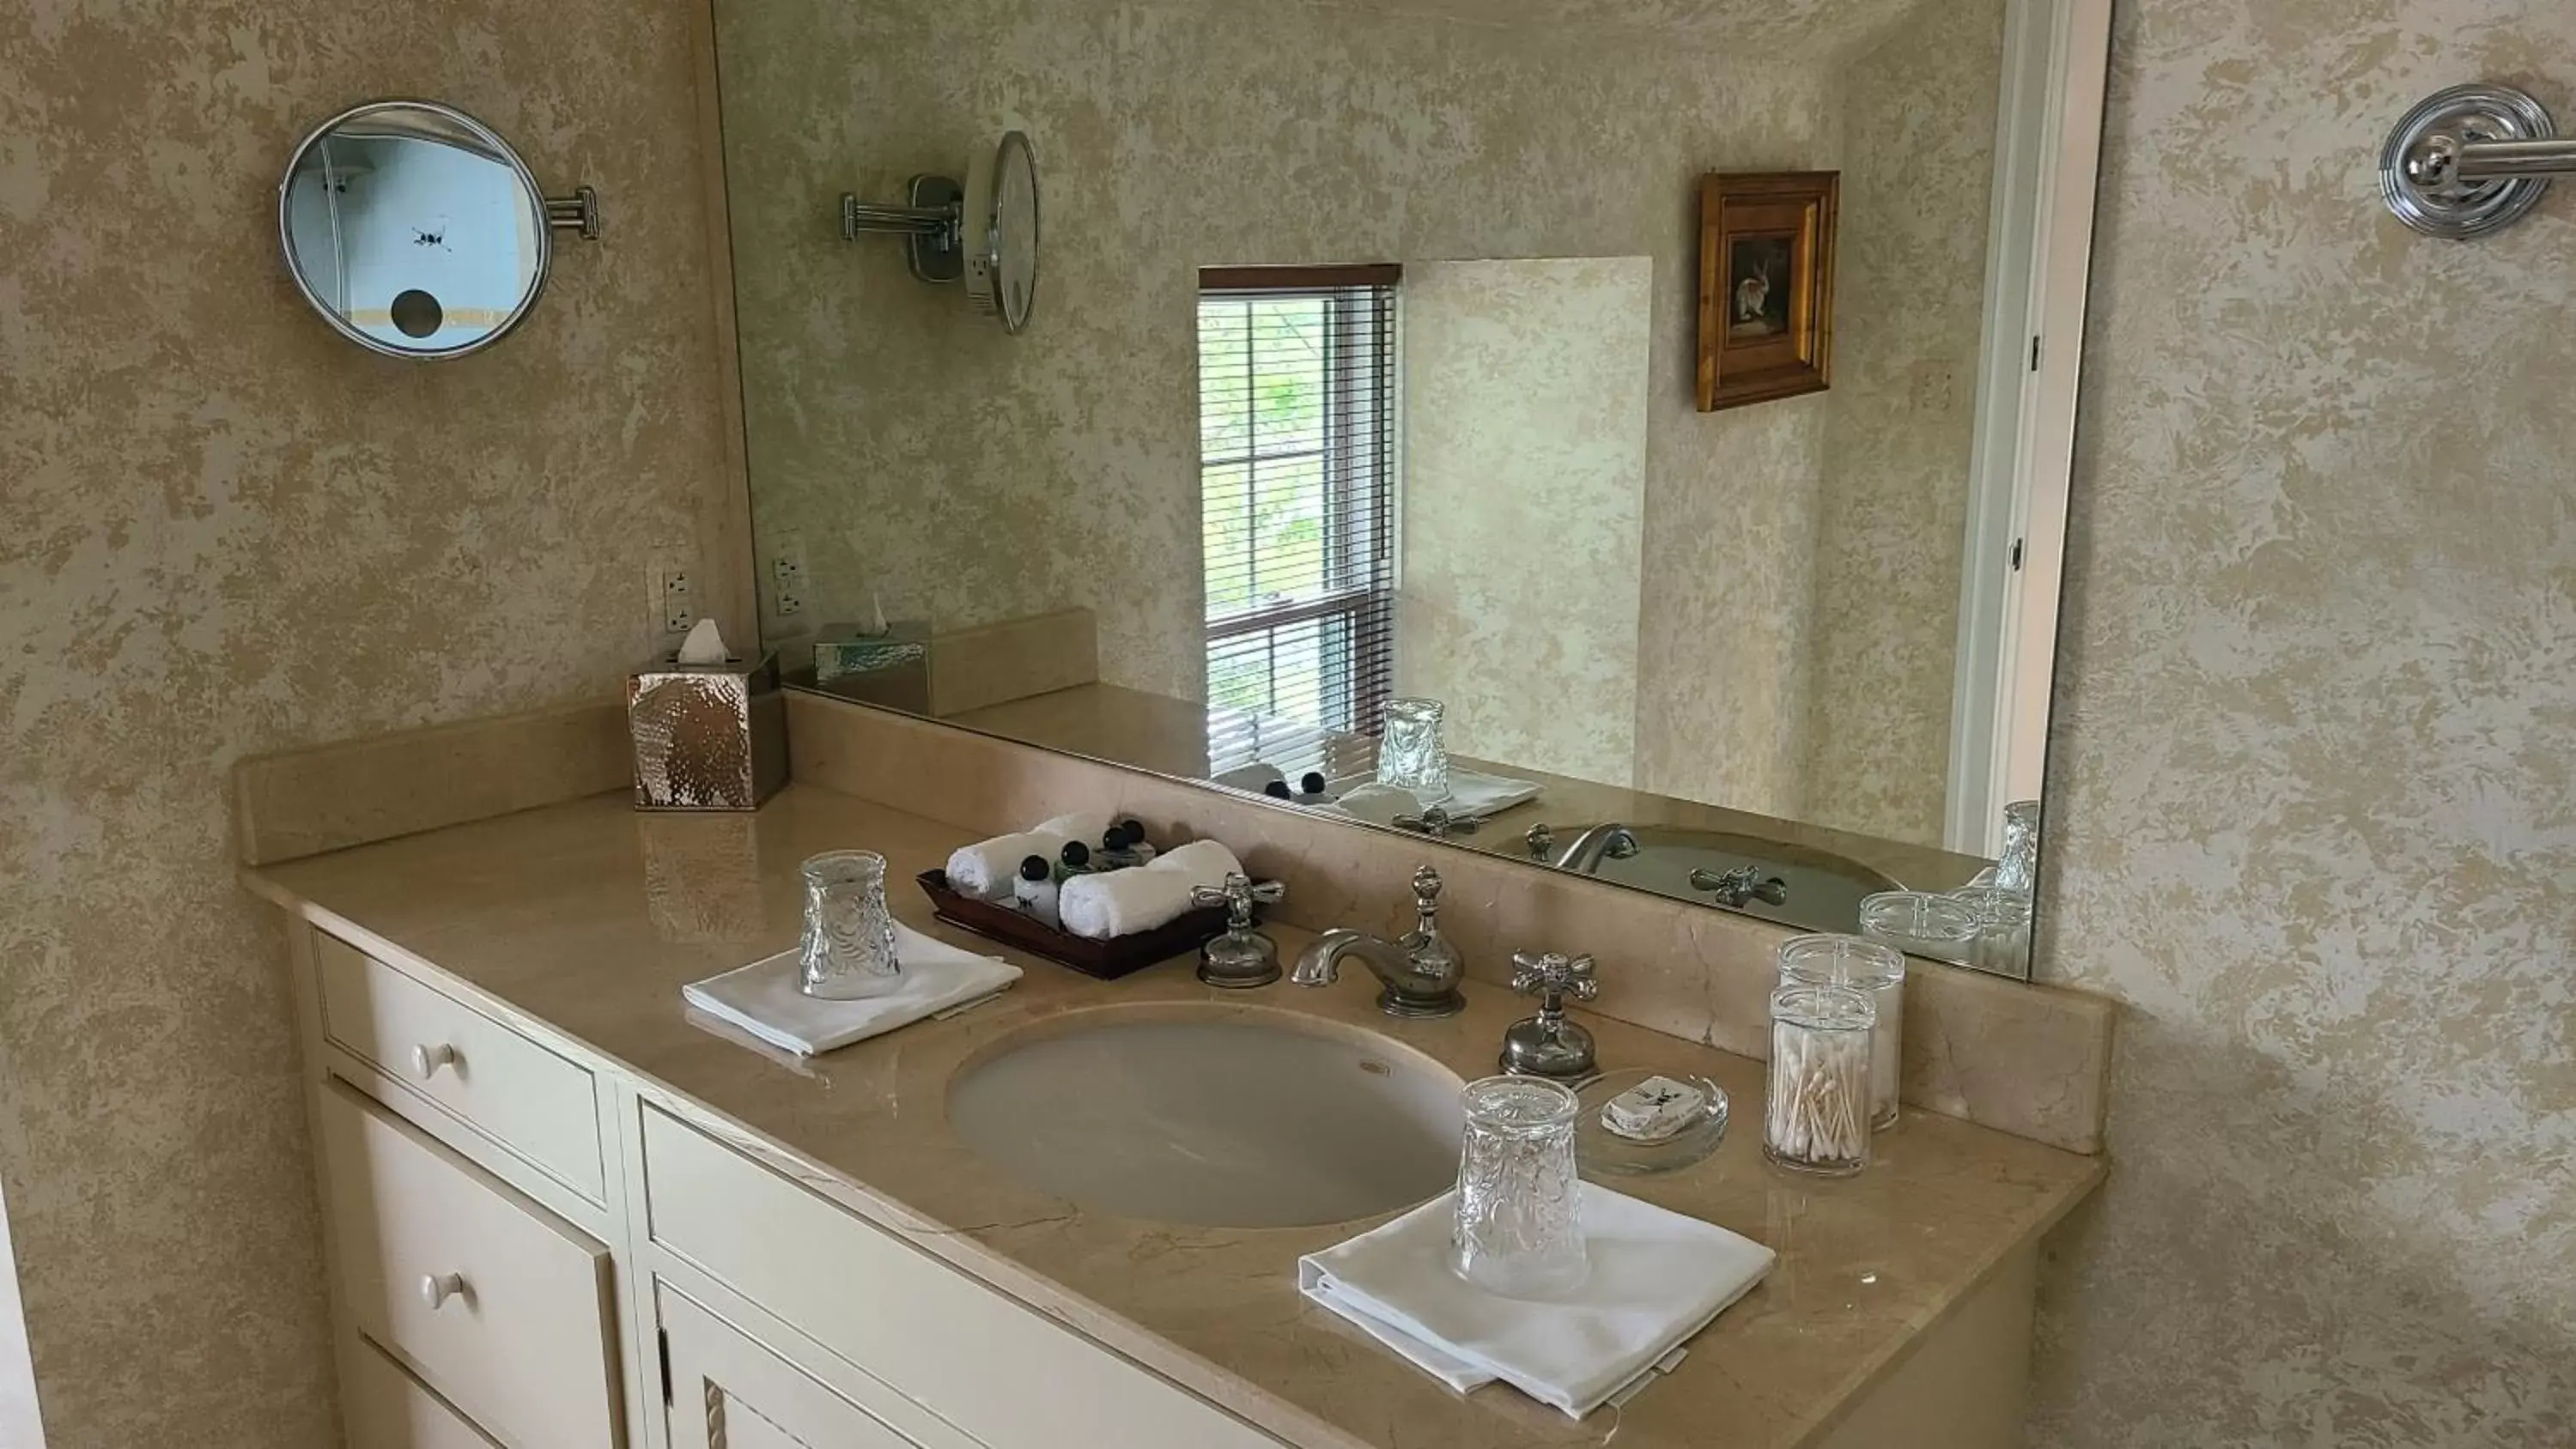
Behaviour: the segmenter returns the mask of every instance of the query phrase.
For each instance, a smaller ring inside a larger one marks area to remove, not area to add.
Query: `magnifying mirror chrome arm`
[[[597,194],[594,188],[584,185],[576,188],[570,197],[544,197],[545,218],[550,229],[574,231],[582,240],[597,242],[601,236],[601,219]]]
[[[943,207],[893,205],[864,202],[854,193],[843,193],[840,199],[841,228],[844,239],[854,241],[864,234],[876,233],[928,237],[944,247],[953,247],[960,224],[960,209],[955,204]]]

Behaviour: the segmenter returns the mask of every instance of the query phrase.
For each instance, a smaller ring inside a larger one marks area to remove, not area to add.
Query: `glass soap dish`
[[[1730,1116],[1727,1093],[1707,1078],[1676,1071],[1621,1069],[1597,1077],[1580,1088],[1576,1146],[1580,1166],[1589,1173],[1632,1176],[1660,1173],[1691,1166],[1710,1156],[1723,1141]],[[1677,1129],[1650,1141],[1621,1136],[1604,1125],[1603,1110],[1611,1101],[1656,1076],[1705,1093],[1705,1104]]]

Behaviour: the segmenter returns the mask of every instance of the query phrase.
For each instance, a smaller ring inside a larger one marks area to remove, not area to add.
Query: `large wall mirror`
[[[1595,7],[1584,0],[1330,4],[1160,0],[719,0],[719,64],[764,636],[813,689],[1314,809],[1808,929],[1856,930],[1867,897],[1899,891],[1954,896],[1979,925],[1952,938],[1955,909],[1932,910],[1917,950],[2024,976],[2108,0],[1814,0]],[[1017,334],[976,322],[889,246],[843,236],[839,198],[921,195],[913,179],[1008,132],[1024,133],[1045,187],[1045,236],[1031,323]],[[1721,374],[1792,380],[1701,396],[1711,359]]]

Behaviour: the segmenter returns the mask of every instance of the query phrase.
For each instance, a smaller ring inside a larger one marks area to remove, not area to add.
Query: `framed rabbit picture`
[[[1701,181],[1697,385],[1697,410],[1709,412],[1823,391],[1830,385],[1833,331],[1832,306],[1839,182],[1838,172],[1710,173]]]

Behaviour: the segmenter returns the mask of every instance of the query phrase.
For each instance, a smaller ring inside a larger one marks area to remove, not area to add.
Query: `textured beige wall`
[[[1944,835],[1957,631],[1974,438],[2003,31],[2002,0],[1966,0],[1919,16],[1836,71],[1842,190],[1836,309],[1836,373],[1827,404],[1802,765],[1802,817],[1837,828],[1937,847]]]
[[[712,280],[693,70],[703,10],[629,0],[413,5],[374,0],[24,0],[0,9],[0,614],[11,632],[0,674],[0,1169],[53,1449],[300,1449],[332,1441],[316,1233],[285,1002],[272,935],[230,876],[224,770],[239,753],[602,692],[650,645],[646,555],[657,539],[706,540],[712,593],[740,574],[726,547]],[[275,255],[274,181],[303,129],[347,103],[383,93],[444,95],[498,127],[552,185],[596,184],[608,211],[606,242],[568,247],[540,313],[492,353],[428,368],[376,359],[333,335],[297,301]]]
[[[1404,281],[1402,586],[1397,616],[1396,687],[1444,701],[1450,748],[1477,758],[1624,786],[1633,780],[1653,258],[1629,257],[1409,264]]]
[[[1812,472],[1822,405],[1807,400],[1702,419],[1690,411],[1694,233],[1687,197],[1706,166],[1765,168],[1810,162],[1822,114],[1808,65],[1722,63],[1667,33],[1603,26],[1516,28],[1302,4],[1192,7],[1037,0],[845,5],[814,0],[746,0],[720,15],[759,536],[801,538],[810,580],[806,624],[850,616],[876,586],[893,614],[928,614],[949,626],[1081,603],[1099,610],[1104,680],[1193,699],[1203,691],[1193,307],[1201,264],[1635,255],[1654,257],[1649,530],[1725,518],[1659,561],[1689,582],[1670,602],[1656,658],[1694,666],[1722,719],[1773,707],[1777,693],[1720,691],[1708,681],[1741,655],[1795,650],[1717,628],[1805,592],[1783,577],[1766,475],[1783,464]],[[830,216],[841,189],[890,198],[910,171],[959,164],[1007,121],[1032,132],[1040,159],[1047,228],[1037,322],[1017,339],[969,315],[962,296],[911,281],[891,240],[842,244]],[[1743,770],[1719,798],[1760,807],[1781,748],[1699,755]]]
[[[2576,407],[2576,191],[2564,188],[2516,231],[2467,246],[2415,238],[2379,206],[2373,169],[2384,130],[2423,93],[2481,75],[2528,83],[2563,117],[2576,111],[2576,9],[2557,0],[2129,0],[2119,8],[2100,250],[2081,419],[2066,641],[2052,754],[2041,973],[2128,1000],[2113,1098],[2111,1188],[2059,1245],[2045,1295],[2037,1445],[2055,1449],[2288,1446],[2552,1449],[2576,1443],[2576,717]]]

